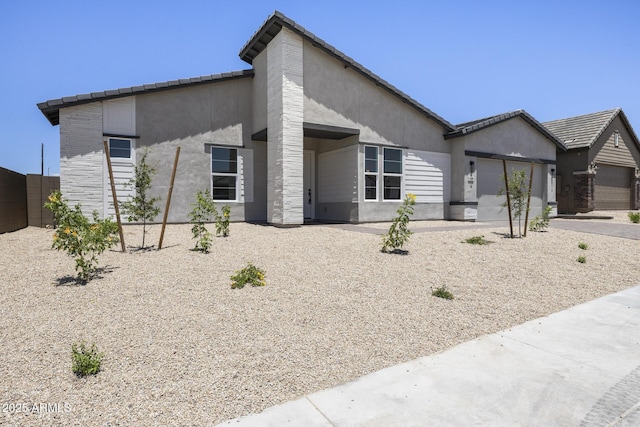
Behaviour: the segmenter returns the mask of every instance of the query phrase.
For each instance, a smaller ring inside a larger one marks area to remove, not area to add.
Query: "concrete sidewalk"
[[[219,425],[248,426],[470,426],[640,426],[640,286],[587,303],[456,346],[446,351],[382,370],[345,384],[267,409],[262,413],[225,422]]]

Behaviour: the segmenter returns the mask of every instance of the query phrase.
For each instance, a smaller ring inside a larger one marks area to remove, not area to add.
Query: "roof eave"
[[[253,77],[254,73],[252,69],[244,70],[178,80],[136,86],[105,91],[60,98],[38,103],[37,106],[53,127],[59,124],[59,110],[63,108],[131,96],[168,90],[180,87],[187,87],[241,78]]]

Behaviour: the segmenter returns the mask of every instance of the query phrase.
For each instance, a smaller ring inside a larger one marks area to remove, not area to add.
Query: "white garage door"
[[[599,164],[595,178],[595,206],[597,210],[609,210],[622,209],[627,210],[631,208],[631,180],[633,169],[631,168]]]
[[[503,185],[503,167],[502,160],[478,159],[477,163],[477,169],[478,221],[486,221],[501,220],[508,221],[508,211],[506,207],[501,207],[506,200],[506,196],[496,196]],[[544,169],[544,165],[536,164],[534,168],[533,184],[532,188],[530,218],[540,214],[542,210],[542,205],[545,177],[543,174]],[[527,177],[527,183],[530,172],[530,163],[517,162],[507,161],[507,172],[510,176],[513,170],[524,170]],[[524,214],[522,219],[524,225]]]

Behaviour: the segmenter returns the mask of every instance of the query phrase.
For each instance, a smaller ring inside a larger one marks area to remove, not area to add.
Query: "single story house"
[[[554,175],[556,149],[564,150],[562,142],[523,110],[455,126],[281,13],[274,12],[239,52],[252,69],[62,98],[37,104],[51,124],[60,126],[60,167],[61,191],[72,203],[81,202],[87,212],[94,210],[105,216],[114,213],[102,141],[108,141],[119,197],[128,197],[124,183],[133,176],[134,166],[142,150],[149,149],[148,161],[157,167],[151,195],[166,198],[175,148],[182,148],[168,219],[172,222],[186,222],[197,190],[211,189],[215,202],[231,205],[232,221],[263,221],[279,226],[298,225],[310,220],[345,222],[389,221],[407,192],[418,195],[413,219],[506,219],[507,211],[501,212],[502,199],[495,196],[501,186],[498,160],[507,159],[512,167],[528,167],[530,162],[535,163],[534,216],[546,205],[555,206]]]
[[[565,143],[568,150],[557,154],[557,170],[556,174],[558,209],[560,213],[571,213],[613,209],[636,210],[640,208],[640,142],[631,125],[621,108],[547,122],[542,124]]]

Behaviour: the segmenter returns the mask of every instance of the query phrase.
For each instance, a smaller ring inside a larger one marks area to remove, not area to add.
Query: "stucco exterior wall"
[[[97,210],[101,216],[103,212],[103,181],[104,177],[103,164],[104,153],[102,125],[103,127],[102,106],[99,102],[60,109],[60,187],[64,198],[68,199],[71,206],[81,202],[84,215],[90,217],[93,210]]]
[[[430,151],[448,153],[450,148],[443,138],[444,131],[441,126],[402,101],[396,96],[379,87],[350,68],[345,68],[341,62],[331,57],[305,40],[304,45],[304,120],[308,122],[360,129],[360,141],[377,144],[406,147]]]
[[[255,143],[251,143],[251,79],[238,79],[147,94],[138,96],[136,104],[136,126],[139,137],[136,148],[138,159],[142,150],[149,149],[148,162],[158,168],[153,180],[152,196],[163,198],[159,204],[161,212],[156,221],[162,221],[176,149],[179,145],[181,149],[168,220],[172,222],[187,222],[197,190],[211,189],[211,145],[253,148]],[[244,203],[219,201],[218,205],[230,204],[231,208],[231,220],[252,219],[245,216]],[[254,165],[263,162],[258,155],[253,158]]]
[[[252,85],[252,133],[255,133],[267,128],[267,75],[268,49],[264,49],[259,55],[254,58],[252,64],[254,71],[254,75]]]
[[[465,149],[471,151],[475,151],[487,153],[493,153],[510,156],[550,160],[555,160],[557,147],[554,143],[542,135],[541,133],[520,117],[516,117],[472,133],[465,136]]]

